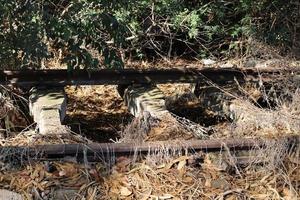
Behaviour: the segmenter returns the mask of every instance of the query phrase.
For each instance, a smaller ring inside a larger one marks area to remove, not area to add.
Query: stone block
[[[65,95],[63,89],[57,89],[53,90],[45,89],[33,89],[31,92],[29,104],[30,109],[30,113],[33,117],[34,121],[37,123],[39,130],[40,134],[57,133],[63,133],[67,131],[67,127],[63,126],[62,123],[65,117],[66,113],[66,100]]]
[[[161,90],[159,90],[156,86],[134,85],[135,86],[130,86],[125,90],[124,97],[125,103],[131,113],[132,114],[136,117],[137,117],[142,113],[145,111],[149,112],[151,116],[155,117],[159,117],[161,115],[168,113],[168,112],[165,105],[165,97]]]

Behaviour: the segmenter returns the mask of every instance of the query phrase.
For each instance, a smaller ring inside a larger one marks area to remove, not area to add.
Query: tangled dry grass
[[[227,128],[226,132],[221,133],[214,135],[217,137],[225,136],[230,137],[246,137],[265,136],[276,137],[284,135],[298,135],[300,131],[300,116],[299,109],[300,93],[298,88],[293,94],[291,100],[287,100],[278,104],[275,108],[263,108],[259,107],[252,102],[248,100],[234,99],[236,100],[231,101],[228,111],[228,115],[230,115],[232,122]]]
[[[34,130],[30,130],[28,131],[20,132],[20,133],[13,137],[1,140],[0,141],[0,146],[32,146],[36,145],[55,144],[86,143],[91,142],[90,140],[83,136],[73,132],[71,132],[68,134],[53,134],[45,135],[37,134]]]
[[[82,164],[66,162],[42,162],[29,164],[21,170],[6,172],[2,171],[0,175],[0,187],[19,192],[27,199],[49,199],[57,197],[57,190],[73,199],[191,199],[278,199],[295,200],[299,198],[300,190],[300,170],[299,155],[300,149],[297,145],[292,148],[284,141],[277,141],[268,144],[263,148],[249,152],[246,162],[241,162],[242,158],[239,152],[228,151],[205,154],[200,152],[196,154],[169,155],[159,152],[134,160],[130,157],[116,157],[116,162],[108,166],[103,163],[86,163]],[[220,167],[220,163],[227,163],[225,168]],[[72,192],[71,196],[67,191]]]
[[[27,127],[28,120],[25,115],[22,111],[16,104],[15,102],[19,102],[24,103],[24,98],[14,93],[14,92],[7,88],[1,85],[0,88],[0,139],[9,138],[7,137],[13,136],[21,130]]]
[[[159,119],[151,116],[149,112],[145,112],[140,116],[136,118],[126,127],[124,131],[121,132],[121,137],[118,142],[131,143],[139,143],[149,141],[163,141],[170,140],[183,139],[187,140],[195,138],[201,139],[208,138],[208,129],[202,126],[183,117],[178,116],[172,113],[167,113],[163,115]]]

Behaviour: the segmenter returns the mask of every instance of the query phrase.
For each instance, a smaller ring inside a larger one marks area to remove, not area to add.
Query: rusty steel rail
[[[220,151],[228,149],[233,150],[247,150],[261,148],[269,144],[275,144],[275,142],[284,142],[291,146],[300,142],[300,136],[287,136],[282,138],[272,139],[251,139],[247,138],[241,139],[219,139],[201,140],[179,141],[171,141],[149,142],[139,144],[125,143],[102,143],[80,144],[64,144],[42,145],[27,147],[26,146],[20,147],[13,146],[1,147],[0,148],[1,155],[6,155],[9,157],[17,157],[24,160],[29,159],[38,160],[57,159],[67,157],[72,157],[81,158],[85,156],[91,160],[101,160],[108,157],[115,156],[121,156],[126,155],[128,156],[138,154],[149,154],[157,152],[176,152],[180,151],[191,152],[196,152],[200,151],[205,152],[211,152]]]
[[[282,70],[274,70],[266,69],[259,71],[252,69],[241,70],[239,69],[203,68],[205,69],[173,69],[163,70],[153,69],[145,70],[123,69],[119,70],[107,69],[93,70],[95,71],[79,70],[70,71],[64,70],[37,70],[15,71],[0,71],[0,84],[5,85],[34,86],[52,86],[79,85],[100,85],[105,84],[110,85],[133,84],[133,83],[144,84],[155,83],[153,84],[172,83],[191,83],[201,81],[207,79],[219,84],[226,84],[234,81],[235,79],[239,81],[244,81],[246,77],[257,77],[262,74],[273,75],[282,73]],[[287,73],[291,73],[294,71],[290,71]]]

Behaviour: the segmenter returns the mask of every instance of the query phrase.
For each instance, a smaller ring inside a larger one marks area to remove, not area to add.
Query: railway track
[[[60,144],[29,146],[8,146],[0,147],[1,155],[6,155],[8,160],[17,157],[19,160],[26,161],[48,160],[59,159],[66,157],[71,157],[76,158],[79,160],[84,157],[89,161],[101,161],[113,156],[130,156],[142,154],[154,154],[160,152],[170,153],[179,152],[189,152],[193,153],[200,152],[219,152],[227,150],[235,151],[244,150],[253,150],[266,147],[268,145],[278,142],[284,142],[288,148],[293,148],[300,140],[300,136],[284,136],[284,137],[273,139],[264,139],[260,138],[252,139],[248,138],[238,139],[220,139],[198,140],[193,140],[179,141],[177,140],[171,141],[147,142],[138,144],[130,143],[102,143],[80,144]]]
[[[0,84],[5,85],[11,85],[23,87],[45,86],[48,87],[60,87],[68,85],[99,85],[103,84],[108,85],[152,84],[173,83],[197,83],[208,79],[219,84],[230,84],[237,80],[240,82],[252,80],[257,81],[262,79],[266,80],[277,81],[284,76],[292,76],[299,73],[299,70],[287,70],[285,71],[273,69],[256,70],[248,69],[243,70],[239,69],[221,69],[212,68],[199,70],[191,69],[187,69],[181,70],[177,69],[163,70],[134,70],[130,69],[116,70],[106,69],[94,71],[79,70],[70,72],[66,70],[41,70],[19,71],[0,71]],[[101,160],[104,156],[121,155],[131,155],[137,153],[145,154],[161,150],[171,150],[195,152],[200,151],[208,152],[213,151],[220,151],[225,147],[234,150],[247,150],[264,146],[268,142],[275,140],[273,139],[244,139],[224,139],[180,141],[152,142],[139,144],[125,143],[104,143],[82,144],[65,144],[47,145],[26,147],[22,146],[8,146],[0,147],[0,152],[14,157],[16,156],[22,159],[58,159],[66,156],[81,157],[87,155],[90,160]],[[281,139],[291,143],[298,142],[299,138],[295,136],[288,136]]]
[[[117,85],[140,84],[184,83],[194,83],[205,80],[207,79],[219,84],[228,84],[236,80],[240,82],[252,80],[256,81],[259,79],[271,80],[275,78],[279,79],[281,74],[293,76],[295,74],[299,74],[300,70],[298,69],[283,70],[269,69],[267,68],[259,70],[255,69],[247,69],[206,68],[202,69],[185,69],[181,70],[177,69],[159,70],[155,69],[145,70],[124,69],[120,70],[104,69],[92,71],[82,70],[69,71],[67,70],[36,70],[14,71],[0,71],[0,84],[4,85],[29,86],[27,87],[38,86],[46,86],[53,87],[71,85]]]

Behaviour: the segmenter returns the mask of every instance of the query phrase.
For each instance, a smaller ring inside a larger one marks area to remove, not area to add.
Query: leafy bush
[[[299,5],[296,0],[262,0],[258,1],[246,0],[217,0],[213,1],[205,0],[200,1],[192,0],[163,0],[157,1],[151,0],[97,0],[78,0],[74,1],[62,0],[44,1],[22,0],[0,1],[0,67],[41,67],[41,61],[53,57],[49,48],[62,52],[63,62],[67,63],[69,69],[84,67],[98,67],[100,61],[107,67],[123,67],[121,54],[135,58],[165,57],[170,58],[176,56],[199,57],[221,57],[233,55],[239,47],[236,42],[250,38],[255,38],[272,45],[286,47],[294,45],[297,41],[297,32],[299,32]]]
[[[296,25],[300,18],[299,11],[299,5],[295,7],[296,1],[270,0],[262,0],[258,1],[246,0],[235,0],[231,1],[223,0],[210,1],[206,0],[199,1],[169,0],[153,1],[145,0],[141,0],[128,10],[119,10],[116,16],[122,23],[127,24],[132,35],[136,36],[135,39],[130,41],[129,48],[137,51],[137,55],[141,56],[145,55],[149,56],[149,51],[155,55],[160,55],[168,57],[183,55],[205,57],[210,56],[214,57],[227,56],[235,51],[237,47],[236,42],[237,41],[252,37],[270,44],[281,46],[288,46],[292,45],[296,33],[295,29]],[[145,53],[140,55],[139,52]]]
[[[61,49],[64,53],[64,60],[68,65],[68,69],[85,66],[93,67],[98,66],[98,58],[94,58],[88,49],[94,49],[101,53],[105,58],[104,63],[109,67],[121,67],[122,63],[115,50],[122,42],[123,38],[122,34],[126,31],[124,26],[120,25],[116,19],[110,12],[113,8],[118,8],[123,1],[106,1],[88,1],[84,0],[74,1],[25,1],[15,0],[9,1],[1,0],[0,5],[0,11],[1,29],[0,34],[1,58],[2,64],[19,66],[24,67],[38,67],[42,59],[48,58],[50,55],[47,48],[51,45],[56,49]],[[113,41],[111,45],[106,44],[107,39]]]

